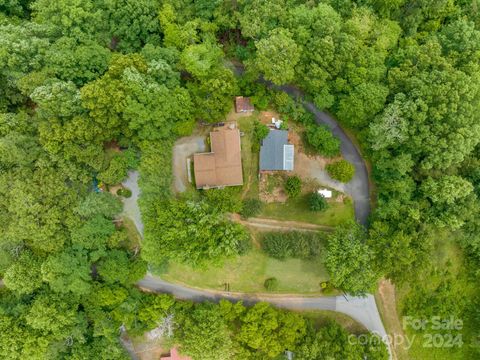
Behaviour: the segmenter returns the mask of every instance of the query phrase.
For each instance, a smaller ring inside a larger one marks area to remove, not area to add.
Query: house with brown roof
[[[210,133],[211,152],[194,154],[194,169],[195,181],[197,189],[221,188],[227,186],[236,186],[243,185],[243,177],[241,156],[240,133],[235,124],[230,124],[211,132]]]
[[[254,107],[251,102],[250,98],[248,97],[237,96],[235,99],[235,111],[238,113],[252,112],[254,111]]]

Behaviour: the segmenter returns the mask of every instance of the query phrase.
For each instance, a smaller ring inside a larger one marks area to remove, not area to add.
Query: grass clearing
[[[308,194],[303,194],[296,198],[290,198],[284,203],[277,203],[279,202],[265,204],[262,212],[259,217],[281,220],[300,221],[319,225],[332,226],[336,226],[354,217],[354,210],[352,202],[349,198],[345,198],[343,202],[329,202],[329,208],[322,212],[314,212],[310,210],[307,198]]]
[[[314,326],[318,329],[324,326],[328,323],[334,321],[336,322],[346,330],[350,333],[357,335],[368,333],[368,330],[361,324],[349,316],[335,311],[321,310],[314,310],[310,311],[304,311],[298,312],[302,315],[313,322]]]
[[[329,279],[328,274],[323,264],[321,257],[314,258],[309,260],[289,259],[282,261],[269,257],[255,245],[247,254],[226,260],[219,266],[211,265],[201,268],[194,268],[188,265],[171,262],[166,272],[161,274],[164,280],[183,284],[194,287],[223,291],[226,283],[230,283],[230,291],[234,292],[257,293],[266,293],[264,282],[267,278],[274,277],[279,281],[278,289],[271,294],[283,294],[287,293],[321,295],[320,283]]]
[[[135,247],[140,247],[141,243],[141,238],[140,234],[139,234],[134,222],[129,217],[125,216],[122,219],[122,224],[125,229],[126,230],[129,241],[128,248],[131,250],[137,248]]]
[[[254,114],[251,116],[238,118],[238,123],[240,131],[244,133],[241,139],[241,143],[242,161],[244,181],[244,188],[243,198],[258,198],[259,187],[258,180],[259,158],[259,152],[254,150],[252,147],[254,144],[253,128],[254,120],[258,118],[258,114]]]

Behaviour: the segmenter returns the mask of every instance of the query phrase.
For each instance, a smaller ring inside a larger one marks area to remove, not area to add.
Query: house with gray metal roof
[[[294,167],[294,145],[288,143],[288,131],[282,130],[271,129],[268,135],[262,142],[260,152],[260,171],[292,171]]]

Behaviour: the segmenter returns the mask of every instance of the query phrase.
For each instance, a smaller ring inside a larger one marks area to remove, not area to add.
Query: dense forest
[[[205,194],[199,200],[172,198],[171,150],[176,137],[190,134],[197,121],[221,122],[238,93],[250,96],[258,109],[274,106],[288,119],[311,124],[312,118],[298,101],[255,81],[262,78],[276,85],[293,84],[321,109],[331,112],[358,139],[364,155],[371,164],[375,203],[367,231],[348,224],[332,236],[330,265],[348,278],[336,279],[339,288],[358,293],[374,290],[377,280],[385,276],[406,290],[401,313],[416,316],[461,316],[467,328],[461,358],[480,357],[479,335],[480,191],[480,0],[197,0],[0,0],[0,274],[4,284],[0,300],[0,358],[10,359],[123,359],[127,356],[118,340],[120,329],[139,334],[156,326],[159,315],[174,311],[179,324],[191,332],[177,331],[175,339],[193,359],[206,359],[205,352],[213,359],[276,358],[286,347],[296,349],[301,359],[341,358],[384,359],[385,349],[347,346],[346,332],[334,324],[316,330],[303,317],[261,304],[251,308],[225,302],[219,305],[176,302],[168,296],[146,295],[133,286],[146,273],[147,263],[161,268],[169,258],[196,264],[247,251],[244,229],[225,220],[224,212],[238,210],[229,193]],[[140,171],[141,205],[146,231],[140,253],[116,218],[122,208],[117,197],[95,191],[97,180],[107,185],[118,184],[133,167]],[[438,267],[434,255],[444,238],[460,248],[457,266]],[[361,240],[340,252],[353,233]],[[184,225],[193,219],[202,219],[202,226]],[[338,153],[338,142],[329,147],[323,151]],[[238,67],[246,69],[239,77]]]

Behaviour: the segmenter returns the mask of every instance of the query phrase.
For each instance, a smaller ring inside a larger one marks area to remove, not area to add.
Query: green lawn
[[[350,333],[358,335],[368,333],[368,330],[364,326],[353,319],[349,316],[335,311],[321,310],[314,310],[310,311],[305,311],[297,312],[300,314],[311,320],[316,328],[319,328],[323,326],[332,321],[336,322],[346,330]]]
[[[263,286],[264,281],[270,277],[276,277],[280,283],[276,293],[293,293],[320,294],[320,283],[329,279],[328,275],[320,258],[310,260],[290,259],[282,261],[267,257],[260,249],[253,248],[248,254],[229,259],[219,266],[208,266],[203,269],[193,268],[187,265],[175,263],[170,263],[167,272],[160,275],[167,281],[176,282],[195,287],[219,290],[224,290],[224,283],[230,283],[230,291],[252,293],[266,292]]]
[[[286,203],[273,203],[265,204],[262,213],[258,216],[262,217],[280,220],[298,221],[327,226],[335,226],[354,217],[354,211],[352,202],[348,197],[342,202],[330,202],[327,210],[323,212],[312,212],[309,208],[307,198],[308,194],[304,194],[295,199],[288,199]]]
[[[141,244],[141,237],[137,230],[137,229],[133,221],[128,217],[123,215],[122,220],[123,226],[125,229],[127,233],[129,241],[129,245],[128,243],[127,247],[132,250]]]
[[[255,119],[258,119],[258,115],[254,114],[253,116],[243,117],[238,119],[239,128],[244,134],[241,139],[242,163],[243,168],[244,184],[243,188],[244,190],[244,197],[258,198],[258,177],[259,155],[258,151],[253,151],[252,147],[254,139],[253,138],[253,124]]]

